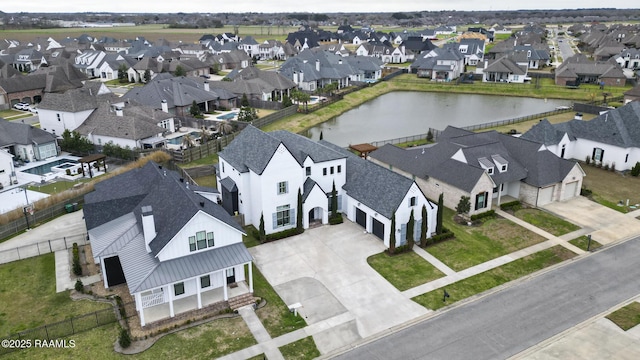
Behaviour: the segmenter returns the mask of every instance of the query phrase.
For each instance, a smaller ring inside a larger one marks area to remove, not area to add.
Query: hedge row
[[[294,228],[293,228],[274,233],[270,234],[267,234],[266,237],[267,241],[272,241],[281,239],[300,234],[305,230],[300,230],[296,227]]]
[[[493,210],[488,210],[488,211],[473,215],[470,217],[471,221],[474,221],[479,220],[485,218],[491,217],[495,217],[495,211]]]
[[[515,211],[521,209],[521,202],[518,200],[514,200],[516,201],[507,202],[500,205],[500,208],[503,210],[510,210]]]
[[[74,274],[78,276],[82,275],[82,270],[80,262],[79,251],[78,244],[74,242],[73,244],[73,248],[72,253],[73,253],[72,258],[72,264],[73,262],[72,269]]]

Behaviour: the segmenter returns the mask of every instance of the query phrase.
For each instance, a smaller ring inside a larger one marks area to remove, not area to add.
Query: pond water
[[[340,146],[391,139],[427,133],[430,127],[441,130],[448,125],[459,127],[515,118],[553,110],[559,106],[571,106],[570,100],[542,99],[488,95],[412,92],[399,91],[383,95],[307,131],[305,135],[314,139],[318,139],[321,131],[324,139]]]

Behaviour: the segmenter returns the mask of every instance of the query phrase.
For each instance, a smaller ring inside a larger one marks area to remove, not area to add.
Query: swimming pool
[[[36,175],[43,175],[52,172],[52,167],[58,167],[59,165],[67,163],[72,164],[76,164],[77,162],[76,160],[63,158],[64,159],[60,159],[44,164],[42,164],[32,168],[21,170],[20,171]]]
[[[182,145],[183,141],[183,139],[185,135],[182,135],[175,138],[169,139],[166,141],[170,144],[177,145]],[[189,135],[192,139],[193,140],[195,140],[200,137],[200,132],[197,132],[193,131],[195,132],[190,132]]]
[[[237,112],[233,112],[222,115],[215,117],[220,120],[230,120],[235,118],[238,114]]]

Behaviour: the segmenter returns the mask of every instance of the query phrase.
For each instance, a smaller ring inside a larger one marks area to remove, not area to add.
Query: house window
[[[601,161],[603,160],[604,150],[600,148],[594,148],[593,152],[592,157],[594,161]]]
[[[311,174],[311,167],[306,167],[306,176],[310,176]]]
[[[196,249],[196,245],[195,236],[189,236],[189,245],[190,251],[195,251]]]
[[[514,75],[513,78],[514,81],[518,81],[519,80],[519,76],[518,75]]]
[[[214,233],[212,232],[207,232],[207,246],[209,247],[213,247],[214,245]]]
[[[284,181],[278,183],[278,194],[286,194],[288,191],[288,182]]]
[[[176,297],[185,293],[184,284],[183,282],[179,283],[174,284],[174,293]]]
[[[323,168],[323,176],[326,176],[327,174],[327,168]]]
[[[276,216],[276,222],[275,227],[282,227],[290,224],[291,220],[290,213],[290,206],[288,205],[282,205],[284,206],[279,206],[277,207]]]
[[[208,275],[200,277],[201,288],[206,288],[211,286],[210,277],[210,275]]]
[[[625,159],[625,163],[629,162],[628,161],[629,154],[626,154]]]
[[[225,171],[224,162],[221,162],[222,171],[224,174]]]
[[[330,167],[330,174],[334,174],[334,167],[332,167],[334,166]]]
[[[493,168],[488,168],[487,171],[488,174],[491,175],[493,174]]]
[[[203,249],[207,247],[205,233],[205,231],[200,231],[196,233],[197,246],[198,250],[199,250]]]
[[[417,202],[417,198],[415,197],[411,197],[409,202],[409,206],[412,207],[412,206],[416,206]]]
[[[337,168],[337,173],[341,173],[341,165],[338,165]]]
[[[56,115],[57,116],[57,120],[60,121],[61,121],[61,116],[58,112]]]
[[[503,172],[507,170],[507,165],[502,165],[501,168],[502,173]]]
[[[475,210],[477,210],[488,207],[487,206],[487,201],[488,199],[487,192],[483,192],[476,195],[475,208]]]

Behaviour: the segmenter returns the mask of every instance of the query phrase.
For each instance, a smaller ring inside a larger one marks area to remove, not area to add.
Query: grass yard
[[[624,175],[581,163],[581,165],[586,174],[583,180],[583,186],[593,192],[591,198],[596,202],[620,212],[626,213],[633,209],[626,206],[626,200],[629,199],[629,205],[640,204],[640,192],[637,191],[640,189],[640,178],[633,177],[629,175]],[[618,202],[622,200],[625,206],[618,206]]]
[[[203,176],[192,179],[200,186],[215,188],[217,188],[217,184],[216,175],[205,175],[207,176]]]
[[[274,338],[279,336],[304,327],[307,325],[304,319],[300,316],[295,316],[291,313],[286,305],[253,263],[254,294],[266,300],[267,304],[266,306],[256,311],[257,316],[261,321],[269,334]]]
[[[589,241],[587,236],[581,236],[577,238],[569,241],[569,243],[587,252],[587,248]],[[593,250],[602,247],[603,245],[596,241],[592,239],[591,242],[590,246],[590,250]]]
[[[574,257],[576,254],[561,246],[556,246],[522,258],[485,272],[459,281],[449,285],[445,288],[450,297],[443,303],[443,289],[434,290],[411,299],[429,309],[435,310],[467,298],[508,282],[528,275],[542,269]]]
[[[317,358],[321,355],[317,348],[313,339],[311,336],[310,336],[291,343],[283,346],[279,348],[284,358],[288,360],[304,360]]]
[[[513,124],[505,125],[489,128],[476,130],[476,132],[482,132],[494,130],[501,133],[507,133],[514,129],[518,133],[523,133],[531,129],[531,127],[539,122],[543,118],[538,118]],[[547,117],[546,118],[549,122],[553,124],[565,122],[572,120],[575,116],[575,112],[568,112],[560,114]],[[583,114],[583,120],[590,120],[596,117],[596,115],[590,114]]]
[[[204,165],[208,165],[217,164],[218,162],[218,155],[219,154],[215,153],[191,162],[184,164],[179,164],[180,167],[185,168],[198,167]]]
[[[134,355],[124,355],[114,352],[113,345],[118,336],[118,324],[110,324],[66,338],[75,340],[75,348],[59,349],[40,349],[34,348],[27,350],[17,351],[3,357],[3,359],[47,359],[51,360],[76,358],[83,359],[93,358],[102,360],[119,359],[148,359],[152,360],[168,358],[177,359],[215,358],[244,349],[257,343],[247,326],[241,317],[220,319],[165,336],[144,352]]]
[[[531,224],[556,236],[560,236],[579,229],[580,227],[541,210],[533,208],[524,208],[517,210],[514,214],[515,216]]]
[[[0,325],[0,336],[60,321],[70,317],[89,313],[107,308],[112,305],[86,300],[74,301],[69,298],[69,291],[56,293],[55,274],[55,257],[53,253],[0,265]]]
[[[400,291],[403,291],[428,282],[444,276],[445,275],[413,251],[391,256],[384,252],[370,256],[367,260],[368,264]]]
[[[546,239],[503,218],[498,217],[486,220],[481,226],[473,227],[458,224],[453,221],[454,211],[445,207],[443,219],[443,226],[455,232],[455,238],[441,242],[427,247],[426,250],[455,271],[460,271],[498,257],[536,244],[545,241]]]
[[[246,235],[243,236],[243,241],[244,245],[248,248],[256,246],[261,244],[259,238],[255,237],[258,232],[253,225],[248,225],[243,228],[246,234]]]
[[[619,309],[605,317],[613,322],[622,329],[626,331],[634,327],[640,323],[640,303],[636,302],[633,302],[628,305]]]
[[[93,179],[84,178],[78,177],[78,181],[58,181],[51,183],[47,183],[43,185],[29,185],[27,190],[30,190],[48,194],[54,194],[62,192],[66,190],[73,189],[74,185],[81,183],[87,183],[92,181]]]

